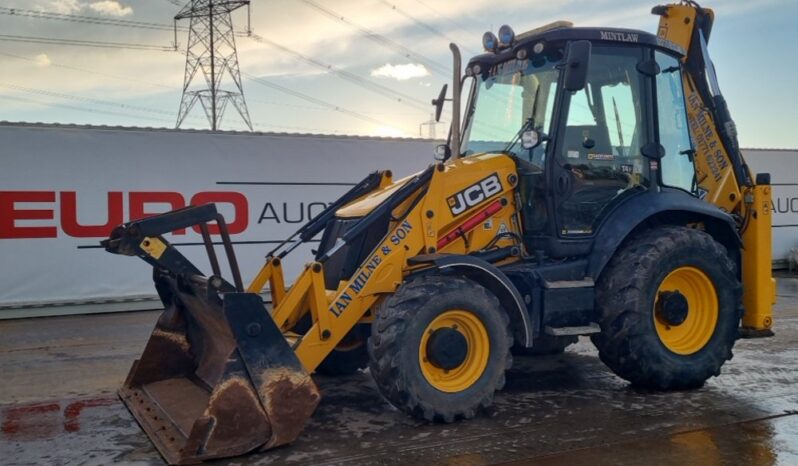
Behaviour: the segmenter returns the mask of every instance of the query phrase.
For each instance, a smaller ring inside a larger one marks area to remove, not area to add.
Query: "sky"
[[[430,135],[431,101],[450,77],[451,58],[447,43],[454,41],[462,46],[464,59],[481,51],[482,33],[508,23],[518,33],[558,20],[570,20],[578,26],[626,27],[656,32],[657,18],[649,13],[654,3],[637,0],[332,0],[252,0],[251,11],[252,38],[240,33],[236,39],[246,101],[255,131],[418,137]],[[185,0],[0,0],[0,120],[156,127],[174,127],[183,86],[187,32],[178,30],[178,51],[173,51],[174,33],[167,28],[146,29],[96,24],[91,18],[152,23],[169,26]],[[742,147],[798,148],[798,28],[798,0],[706,0],[702,5],[716,10],[716,20],[709,46],[718,73],[720,84],[738,127]],[[146,45],[154,50],[135,50],[76,46],[69,40]],[[207,120],[198,105],[183,122],[183,128],[208,128]],[[221,129],[242,130],[245,126],[232,106],[227,109]],[[86,17],[82,22],[45,19],[29,10]],[[232,14],[237,33],[247,32],[247,14],[244,8]],[[31,43],[7,40],[22,36],[55,39],[49,43]],[[438,138],[447,132],[447,122],[435,125]]]

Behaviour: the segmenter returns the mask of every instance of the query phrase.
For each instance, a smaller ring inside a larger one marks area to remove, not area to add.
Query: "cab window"
[[[661,162],[662,184],[678,188],[691,192],[695,192],[695,169],[692,158],[692,148],[687,119],[680,64],[678,59],[660,52],[656,52],[656,58],[660,71],[656,81],[657,109],[659,128],[659,141],[665,151],[665,155]]]
[[[556,154],[560,180],[559,210],[561,234],[590,234],[612,205],[627,193],[649,185],[647,164],[640,150],[647,140],[644,88],[646,78],[637,70],[637,66],[644,56],[643,48],[594,46],[586,87],[570,96],[562,142]]]

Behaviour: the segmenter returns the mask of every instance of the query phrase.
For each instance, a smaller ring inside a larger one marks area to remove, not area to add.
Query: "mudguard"
[[[413,257],[413,262],[418,263],[426,262],[434,264],[435,268],[444,273],[451,272],[459,273],[472,279],[484,286],[496,295],[502,306],[508,313],[514,328],[514,332],[519,344],[525,347],[531,347],[533,338],[533,324],[528,312],[524,299],[510,279],[498,268],[486,261],[474,256],[454,254],[432,254]]]

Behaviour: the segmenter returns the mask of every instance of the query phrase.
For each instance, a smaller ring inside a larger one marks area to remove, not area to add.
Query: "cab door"
[[[592,236],[600,223],[617,203],[629,196],[646,190],[649,185],[649,161],[643,154],[643,149],[653,138],[652,79],[640,71],[640,63],[650,58],[651,50],[640,47],[600,46],[593,45],[587,83],[584,89],[576,92],[563,91],[561,118],[557,133],[557,142],[551,162],[553,200],[557,233],[560,237],[575,238]]]

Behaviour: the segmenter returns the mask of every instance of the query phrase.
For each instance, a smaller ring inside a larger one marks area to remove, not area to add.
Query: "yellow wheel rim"
[[[714,333],[718,320],[719,310],[717,292],[710,278],[703,271],[694,267],[686,266],[675,269],[667,275],[660,285],[655,298],[654,313],[655,326],[659,338],[666,348],[679,355],[691,355],[701,350],[709,341]],[[677,325],[671,325],[662,318],[656,311],[662,293],[668,291],[678,291],[687,300],[688,310],[685,320]]]
[[[460,310],[449,310],[436,317],[426,328],[420,342],[418,355],[422,374],[429,383],[438,390],[449,393],[460,392],[469,388],[480,378],[487,366],[490,352],[490,341],[487,330],[481,320],[474,314],[468,311]],[[456,330],[464,337],[467,344],[467,353],[462,363],[453,369],[446,370],[435,365],[427,359],[427,344],[431,335],[437,330],[442,328],[450,328]]]

